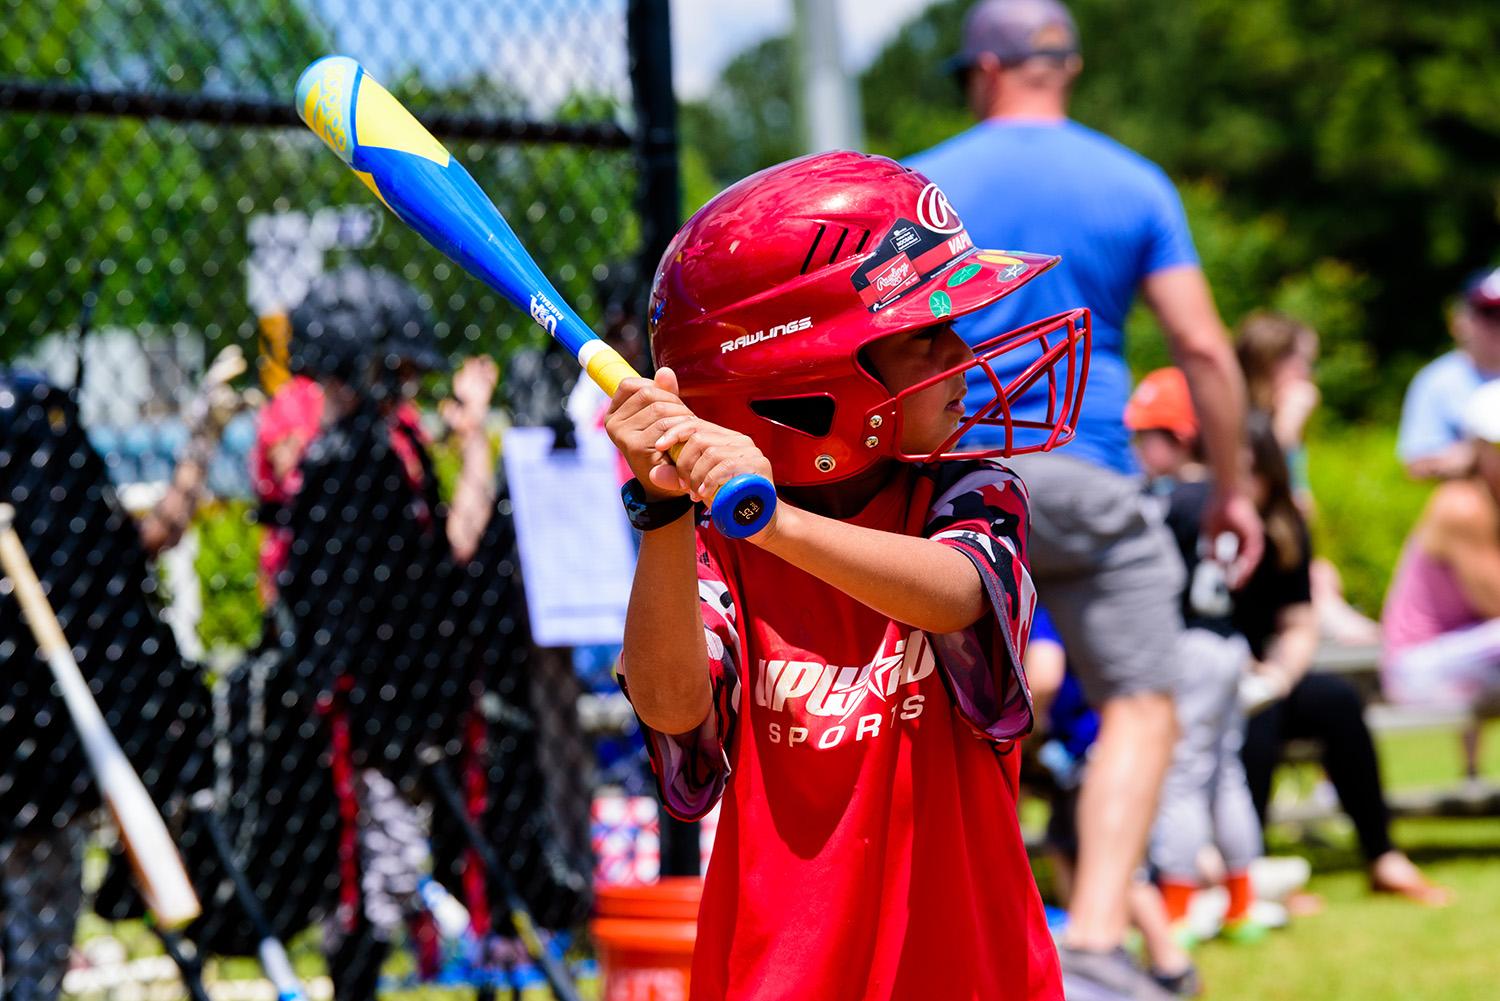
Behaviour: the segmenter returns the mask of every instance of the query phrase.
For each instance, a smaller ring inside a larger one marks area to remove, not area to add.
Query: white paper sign
[[[615,448],[603,433],[585,431],[577,435],[577,449],[553,450],[554,432],[548,428],[516,427],[504,433],[502,455],[514,513],[532,634],[538,646],[571,646],[621,642],[635,562],[635,549],[619,493]]]

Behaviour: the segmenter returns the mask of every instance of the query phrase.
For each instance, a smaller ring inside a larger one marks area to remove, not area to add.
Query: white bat
[[[142,894],[159,927],[177,929],[200,915],[200,905],[177,850],[152,799],[108,727],[77,664],[13,524],[15,513],[10,504],[0,504],[0,566],[10,581],[40,652],[46,659],[78,733],[101,796],[112,813]]]

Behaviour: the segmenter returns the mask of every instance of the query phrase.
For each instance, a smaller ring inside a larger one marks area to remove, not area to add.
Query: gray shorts
[[[1062,638],[1070,669],[1077,675],[1089,701],[1097,705],[1114,698],[1143,693],[1173,693],[1181,668],[1176,641],[1183,628],[1179,601],[1186,579],[1181,557],[1152,500],[1143,493],[1140,479],[1057,453],[1021,457],[1008,461],[1030,490],[1029,563],[1039,596]]]

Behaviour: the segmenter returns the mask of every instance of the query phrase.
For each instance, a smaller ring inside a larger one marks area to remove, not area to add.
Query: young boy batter
[[[653,760],[668,808],[688,820],[726,800],[700,913],[691,991],[696,999],[1054,999],[1062,996],[1057,963],[1016,820],[1017,743],[1031,727],[1030,695],[1020,666],[1035,600],[1025,562],[1026,499],[1020,480],[987,457],[1051,448],[1072,434],[1087,349],[1087,314],[1077,309],[979,345],[976,356],[951,330],[950,319],[989,305],[1056,263],[1057,258],[975,249],[937,185],[885,158],[833,152],[789,162],[746,179],[708,203],[673,240],[657,273],[650,306],[657,378],[628,381],[614,397],[606,427],[638,479],[626,488],[643,539],[625,634],[621,674],[651,740]],[[755,472],[776,482],[781,501],[771,524],[750,540],[730,541],[686,514],[733,476]],[[1047,422],[1010,422],[1008,403],[1038,379],[1052,380],[1056,404]],[[1009,448],[957,453],[956,441],[980,420],[1009,429]],[[990,373],[997,399],[976,414],[964,415],[965,372],[978,365]],[[1009,350],[1032,351],[1037,361],[1009,386],[995,378],[988,362]]]

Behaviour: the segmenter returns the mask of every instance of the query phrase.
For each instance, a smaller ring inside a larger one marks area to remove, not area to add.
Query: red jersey
[[[650,733],[651,755],[668,809],[691,820],[725,800],[701,905],[692,977],[693,998],[877,1001],[918,998],[1038,1001],[1063,997],[1058,963],[1017,821],[1018,744],[1031,725],[1030,697],[1020,663],[1036,601],[1024,559],[1026,499],[1021,481],[998,464],[971,462],[910,467],[849,522],[867,527],[935,539],[967,555],[981,575],[992,611],[963,633],[930,636],[901,624],[751,544],[699,530],[699,583],[715,706],[699,732],[673,737]]]

